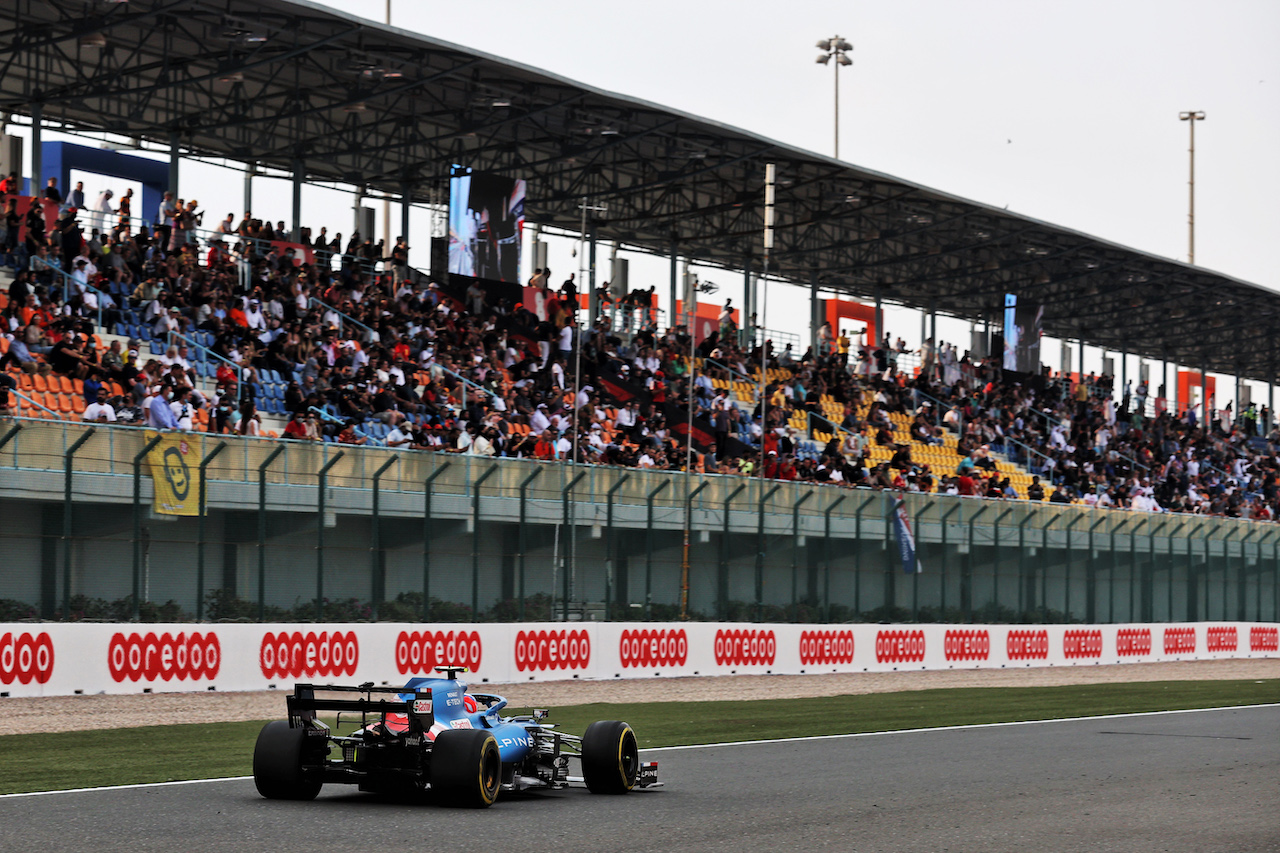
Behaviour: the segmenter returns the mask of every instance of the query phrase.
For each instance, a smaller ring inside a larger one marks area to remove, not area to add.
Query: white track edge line
[[[645,753],[737,747],[815,741],[850,739],[909,734],[1023,726],[1053,723],[1132,718],[1137,717],[1265,708],[1280,708],[1280,703],[1266,703],[1245,705],[1087,716],[1035,720],[933,727],[817,736],[812,736],[662,747],[644,748]],[[0,794],[0,800],[55,795],[165,787],[249,780],[253,776],[233,776],[190,780],[53,790],[21,793]]]

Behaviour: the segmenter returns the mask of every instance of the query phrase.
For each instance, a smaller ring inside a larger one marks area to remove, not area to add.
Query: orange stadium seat
[[[65,394],[70,394],[75,392],[75,386],[71,378],[61,374],[58,378],[61,392]],[[51,386],[51,390],[55,390]]]
[[[44,375],[38,373],[32,376],[33,390],[38,393],[42,393],[48,391],[49,389],[48,381]]]

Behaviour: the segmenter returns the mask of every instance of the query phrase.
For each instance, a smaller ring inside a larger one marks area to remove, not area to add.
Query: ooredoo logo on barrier
[[[266,678],[297,678],[304,677],[354,675],[359,659],[359,644],[355,632],[336,632],[331,633],[269,632],[264,635],[260,649],[260,669]]]
[[[480,668],[482,656],[482,641],[479,633],[474,631],[422,632],[409,632],[401,631],[397,638],[395,649],[396,665],[400,674],[432,673],[437,665],[458,665],[474,672]]]
[[[876,658],[879,663],[923,662],[926,649],[926,640],[923,630],[883,630],[876,633]]]
[[[1250,630],[1250,652],[1280,652],[1280,628],[1270,627],[1252,626]]]
[[[622,632],[619,644],[619,652],[621,664],[624,668],[635,667],[647,668],[669,666],[680,666],[687,663],[688,653],[688,641],[685,629],[647,629],[635,630],[627,629]]]
[[[988,630],[949,630],[944,633],[944,649],[945,659],[949,661],[959,661],[988,660],[990,651],[990,635]]]
[[[0,636],[0,683],[7,685],[17,680],[20,684],[28,684],[34,681],[39,684],[46,684],[51,677],[54,665],[54,651],[52,641],[48,633],[42,632],[34,636],[29,633],[18,634],[6,633]]]
[[[1100,629],[1072,629],[1064,632],[1063,647],[1065,659],[1078,659],[1101,658],[1103,649],[1103,637]]]
[[[741,629],[743,630],[717,630],[714,644],[715,660],[718,665],[745,666],[752,665],[772,665],[776,658],[776,637],[773,630]]]
[[[1047,630],[1020,630],[1009,630],[1006,640],[1006,655],[1009,660],[1044,660],[1048,658],[1049,648],[1049,638]]]
[[[589,665],[591,648],[589,634],[584,630],[562,630],[521,631],[517,633],[514,652],[517,669],[523,671],[569,669],[581,669]]]
[[[803,665],[823,665],[848,664],[853,662],[855,649],[854,633],[850,630],[803,631],[800,638],[800,660]]]
[[[1237,650],[1238,644],[1238,635],[1236,626],[1209,626],[1206,630],[1206,646],[1208,652],[1233,652]]]
[[[1151,654],[1152,648],[1152,633],[1150,629],[1119,629],[1117,633],[1117,655],[1122,656],[1142,656]]]
[[[1183,654],[1194,653],[1196,649],[1196,633],[1193,627],[1164,628],[1163,635],[1163,653],[1168,654]]]
[[[171,634],[149,632],[145,634],[116,632],[113,636],[108,647],[108,667],[111,677],[117,682],[147,680],[210,680],[216,677],[220,669],[221,651],[217,635],[211,632],[207,634],[199,632]]]

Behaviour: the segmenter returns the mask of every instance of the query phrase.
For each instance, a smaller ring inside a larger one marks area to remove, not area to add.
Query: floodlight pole
[[[581,352],[583,341],[581,325],[578,319],[579,304],[574,304],[572,314],[575,340],[573,349],[575,354],[574,375],[571,454],[570,465],[577,465],[579,442],[578,403],[577,399],[580,389],[581,367]],[[587,281],[586,254],[587,226],[587,212],[605,212],[608,207],[601,205],[589,205],[588,198],[584,195],[579,206],[582,213],[579,251],[580,271],[579,289]],[[594,256],[594,230],[593,232],[592,252]]]
[[[843,65],[852,65],[852,61],[847,57],[847,52],[852,50],[853,46],[836,34],[833,38],[820,40],[816,46],[823,52],[817,57],[816,62],[825,65],[834,59],[834,158],[839,159],[839,68]]]
[[[761,303],[758,327],[761,331],[759,335],[760,357],[760,380],[759,387],[761,430],[760,442],[759,475],[763,481],[765,474],[765,436],[768,429],[767,418],[767,341],[764,331],[767,327],[767,279],[769,267],[770,254],[774,244],[774,232],[776,165],[769,162],[766,166],[765,183],[765,203],[763,244],[764,253],[762,274],[760,279]]]
[[[1190,165],[1189,180],[1189,241],[1188,264],[1195,264],[1195,225],[1194,216],[1195,200],[1194,179],[1195,171],[1194,167],[1195,161],[1194,130],[1196,122],[1205,120],[1206,116],[1205,111],[1186,111],[1178,113],[1180,120],[1189,122],[1190,135],[1189,156]]]

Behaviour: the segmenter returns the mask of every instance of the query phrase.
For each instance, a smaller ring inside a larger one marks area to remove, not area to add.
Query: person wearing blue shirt
[[[160,385],[149,409],[151,424],[158,429],[177,429],[177,422],[169,404],[169,397],[170,391],[168,386]]]

